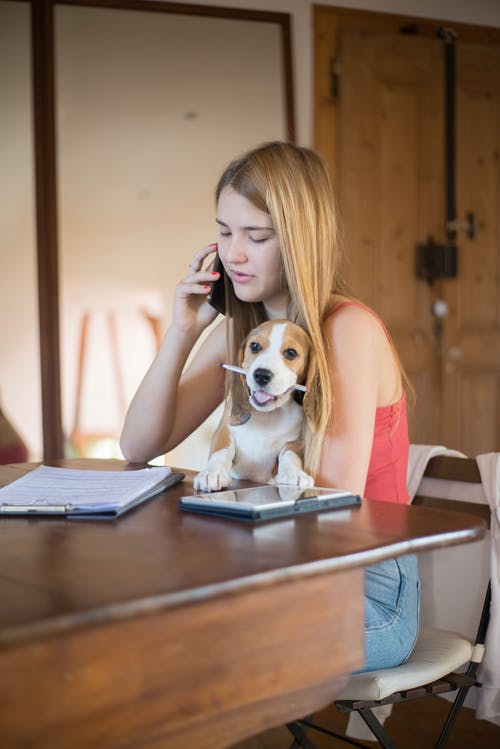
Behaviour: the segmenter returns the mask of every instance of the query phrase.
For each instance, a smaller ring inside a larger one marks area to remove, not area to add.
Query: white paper
[[[138,502],[159,491],[175,477],[170,467],[155,467],[126,471],[79,470],[53,467],[42,465],[10,484],[0,489],[0,510],[4,511],[11,507],[32,509],[33,512],[60,507],[62,511],[67,513],[76,512],[114,512],[119,514],[121,510]]]

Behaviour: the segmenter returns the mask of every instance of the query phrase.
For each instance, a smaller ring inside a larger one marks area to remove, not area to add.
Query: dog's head
[[[260,412],[267,412],[283,406],[295,396],[294,384],[309,384],[314,373],[314,358],[309,337],[302,328],[286,320],[273,320],[265,322],[251,331],[243,343],[239,353],[239,364],[245,371],[245,379],[251,406]]]

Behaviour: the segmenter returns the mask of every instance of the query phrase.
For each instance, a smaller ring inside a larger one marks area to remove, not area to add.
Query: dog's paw
[[[206,492],[219,491],[227,487],[231,484],[231,475],[225,470],[223,468],[217,469],[204,469],[196,475],[193,482],[194,489],[198,492]]]
[[[302,460],[296,452],[285,447],[281,452],[278,459],[278,471],[274,478],[274,483],[292,485],[303,489],[312,487],[315,484],[313,478],[306,473],[302,468]]]
[[[278,471],[273,480],[274,484],[285,484],[290,485],[304,489],[314,486],[314,482],[313,478],[297,466],[288,464],[290,465],[280,466]]]
[[[310,475],[305,472],[301,470],[298,479],[298,486],[303,489],[310,488],[314,486],[314,479]]]

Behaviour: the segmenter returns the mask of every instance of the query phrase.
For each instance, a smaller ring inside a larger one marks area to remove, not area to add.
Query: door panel
[[[443,153],[442,60],[441,45],[437,40],[381,34],[373,35],[349,31],[342,33],[340,52],[341,77],[338,150],[339,162],[339,197],[348,265],[347,276],[354,293],[377,311],[388,326],[417,395],[417,407],[410,412],[410,429],[412,442],[435,442],[439,440],[440,345],[433,333],[433,319],[430,312],[433,296],[440,293],[440,287],[431,288],[415,278],[415,246],[432,234],[439,238],[443,220]]]

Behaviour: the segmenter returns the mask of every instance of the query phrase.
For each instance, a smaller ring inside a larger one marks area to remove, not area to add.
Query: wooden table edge
[[[356,553],[260,573],[242,578],[220,582],[186,590],[112,604],[33,623],[4,628],[0,633],[0,649],[33,640],[62,634],[69,631],[148,615],[190,604],[194,605],[216,599],[259,590],[270,586],[312,577],[333,574],[339,571],[353,568],[366,567],[387,559],[440,547],[474,542],[484,537],[487,530],[486,522],[474,516],[460,513],[463,518],[470,517],[474,522],[474,527],[456,531],[452,531],[390,544]],[[5,576],[0,572],[0,578]]]

